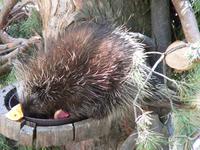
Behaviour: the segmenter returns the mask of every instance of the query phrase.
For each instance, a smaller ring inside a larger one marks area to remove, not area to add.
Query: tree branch
[[[14,43],[19,44],[22,40],[22,38],[14,38],[12,37],[2,30],[0,30],[0,39],[2,42],[3,43]]]
[[[174,6],[178,14],[181,21],[181,22],[185,37],[187,41],[187,42],[194,43],[200,40],[200,35],[196,19],[191,5],[189,1],[190,0],[172,0]]]
[[[40,42],[40,40],[41,38],[37,36],[33,36],[35,37],[31,37],[30,39],[26,39],[20,38],[21,39],[16,39],[18,43],[18,45],[17,45],[15,50],[11,50],[13,51],[8,54],[0,57],[0,64],[4,64],[10,60],[11,59],[16,58],[17,54],[25,52],[28,48],[29,47],[33,44]]]
[[[18,45],[15,43],[8,43],[6,44],[1,44],[0,47],[0,52],[5,50],[8,49],[16,47]]]
[[[3,28],[7,22],[7,18],[9,13],[11,10],[15,5],[18,1],[16,0],[5,0],[3,1],[4,5],[4,6],[1,11],[0,16],[0,29],[4,29]]]
[[[0,56],[5,55],[15,50],[17,47],[12,47],[14,48],[10,48],[0,51]]]
[[[18,13],[12,17],[12,18],[8,20],[6,24],[4,25],[3,29],[6,29],[10,24],[11,23],[14,21],[19,20],[22,18],[26,18],[27,16],[28,15],[24,12],[19,12],[21,13]]]
[[[24,2],[18,3],[12,10],[9,14],[12,15],[17,14],[21,12],[23,7],[25,7],[30,4],[34,5],[34,2],[32,1],[26,1]]]

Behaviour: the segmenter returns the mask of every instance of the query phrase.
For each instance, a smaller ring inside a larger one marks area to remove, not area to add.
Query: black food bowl
[[[6,94],[4,101],[5,105],[7,109],[8,110],[12,110],[10,109],[19,103],[18,98],[17,91],[16,93],[16,88],[15,88],[11,90]]]
[[[67,124],[73,123],[79,121],[86,119],[88,118],[85,118],[73,119],[69,117],[70,118],[60,119],[49,119],[33,118],[28,116],[24,116],[24,119],[27,121],[32,122],[37,124],[35,125],[42,126],[55,126]],[[18,104],[19,104],[17,92],[16,88],[15,88],[11,90],[6,94],[5,99],[5,105],[7,109],[7,110],[11,110],[11,108]]]
[[[34,118],[25,116],[25,118],[24,116],[25,120],[31,122],[36,123],[36,125],[41,126],[56,126],[61,125],[68,124],[83,120],[84,119],[78,119],[76,120],[69,117],[70,118],[62,119],[46,119]]]

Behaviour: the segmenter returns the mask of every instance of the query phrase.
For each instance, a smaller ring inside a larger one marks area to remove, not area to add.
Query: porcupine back
[[[144,54],[142,44],[138,42],[128,34],[128,32],[121,28],[114,28],[108,24],[101,25],[90,23],[82,23],[84,24],[71,26],[64,34],[62,34],[47,47],[48,51],[47,53],[39,53],[37,57],[33,59],[26,65],[18,66],[18,76],[21,78],[26,100],[22,102],[25,111],[29,114],[39,115],[44,114],[50,116],[58,109],[62,109],[68,112],[73,116],[80,117],[85,116],[99,119],[108,116],[114,112],[119,112],[131,106],[139,87],[141,86],[146,76]],[[141,99],[143,96],[143,92],[141,92]]]

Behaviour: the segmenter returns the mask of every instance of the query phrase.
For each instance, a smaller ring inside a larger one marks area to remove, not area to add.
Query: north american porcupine
[[[83,23],[78,25],[74,25],[64,32],[55,40],[47,46],[48,52],[39,53],[37,57],[30,60],[30,61],[27,65],[21,64],[17,66],[17,71],[19,79],[22,80],[21,85],[23,88],[23,93],[25,98],[20,98],[24,112],[26,115],[34,117],[52,117],[57,110],[61,109],[70,113],[70,116],[75,117],[84,117],[100,119],[108,116],[114,112],[125,110],[132,107],[132,103],[140,87],[147,76],[148,68],[145,63],[144,46],[131,36],[125,29],[117,28],[107,24]],[[162,94],[155,94],[146,87],[141,93],[139,99],[143,99],[145,97],[153,97],[154,100],[162,99]]]

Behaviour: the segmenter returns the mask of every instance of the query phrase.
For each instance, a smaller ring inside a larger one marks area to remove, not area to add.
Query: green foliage
[[[1,77],[0,78],[0,88],[1,88],[12,83],[16,82],[15,72],[13,69],[10,74],[7,74]]]
[[[175,129],[175,133],[173,134],[181,136],[180,135],[190,136],[198,130],[199,127],[200,129],[200,115],[199,117],[200,111],[196,109],[195,108],[195,112],[192,108],[192,110],[181,109],[183,110],[177,110],[173,112],[173,122],[176,127]]]
[[[0,6],[4,5],[3,4],[3,0],[0,0]]]
[[[182,101],[191,103],[195,101],[196,101],[196,94],[200,92],[200,65],[198,64],[196,64],[194,68],[195,69],[190,70],[184,78],[182,78],[182,80],[185,84],[182,86],[180,95],[182,99],[181,99]]]
[[[189,107],[190,108],[175,109],[173,110],[172,115],[172,121],[174,129],[174,133],[172,137],[169,138],[170,142],[168,142],[164,135],[155,132],[151,130],[150,130],[149,126],[151,126],[151,122],[152,122],[151,118],[150,113],[145,113],[140,117],[139,118],[137,122],[137,126],[139,131],[137,143],[137,150],[158,150],[163,148],[163,145],[170,144],[173,148],[174,149],[180,149],[191,150],[194,142],[193,136],[199,131],[200,125],[200,108],[199,99],[197,99],[197,96],[200,92],[200,64],[195,64],[195,68],[187,72],[180,74],[175,74],[174,77],[179,80],[180,85],[179,89],[180,91],[179,95],[182,101],[186,103]]]
[[[192,145],[194,141],[190,139],[192,139],[194,134],[199,131],[200,125],[200,112],[199,99],[197,99],[197,95],[199,94],[200,90],[200,64],[196,64],[195,68],[185,74],[183,79],[181,80],[186,84],[183,84],[182,88],[181,86],[180,97],[182,101],[187,103],[191,108],[175,109],[173,112],[173,116],[174,134],[171,140],[172,140],[174,147],[178,145],[181,145],[185,147],[185,149],[190,150]]]
[[[31,147],[21,146],[17,146],[17,143],[13,141],[7,140],[4,136],[0,135],[0,150],[60,150],[60,148],[58,147],[44,148],[36,149]]]
[[[26,20],[22,20],[15,22],[9,26],[8,31],[8,33],[14,37],[29,38],[36,32],[41,35],[42,33],[42,25],[40,16],[37,10],[33,9],[32,10],[31,15]]]
[[[10,147],[8,142],[5,137],[4,137],[0,135],[0,149],[3,150],[12,150],[12,147]]]
[[[194,8],[195,13],[199,12],[200,10],[200,1],[198,0],[192,0],[193,10]]]
[[[137,150],[162,150],[163,145],[166,145],[168,142],[164,135],[154,131],[151,129],[152,121],[154,121],[151,117],[151,112],[145,112],[140,116],[138,117],[137,124],[138,133],[137,146]]]
[[[167,144],[167,140],[166,139],[162,134],[152,131],[143,131],[139,137],[138,138],[139,144],[138,142],[137,149],[138,150],[162,150],[163,145],[166,145]]]
[[[192,0],[192,3],[193,7],[196,17],[199,27],[200,29],[200,0]]]

